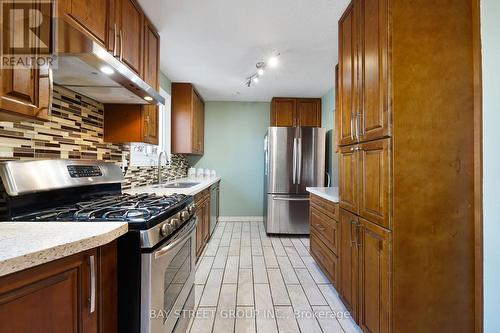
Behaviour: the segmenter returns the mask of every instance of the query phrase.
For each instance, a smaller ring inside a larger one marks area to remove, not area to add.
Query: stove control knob
[[[188,220],[190,215],[188,211],[187,210],[183,210],[180,215],[182,223],[183,222],[184,222]]]
[[[160,233],[162,236],[166,236],[170,234],[173,230],[171,226],[167,223],[166,223],[162,225],[160,229]]]
[[[194,203],[193,205],[189,206],[187,209],[188,213],[190,214],[194,213],[195,207]]]
[[[173,218],[173,220],[172,218],[170,222],[171,228],[172,226],[174,230],[178,228],[180,224],[180,223],[179,219],[175,218]]]

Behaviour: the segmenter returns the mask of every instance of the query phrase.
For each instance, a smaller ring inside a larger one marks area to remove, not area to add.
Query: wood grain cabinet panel
[[[111,4],[111,0],[60,0],[60,6],[63,6],[63,9],[66,15],[81,28],[85,31],[90,34],[102,44],[107,45],[107,34],[110,15]]]
[[[310,217],[309,217],[311,229],[315,229],[318,235],[323,241],[337,256],[338,253],[338,230],[337,221],[336,221],[324,214],[319,210],[313,206],[311,206],[310,211]]]
[[[0,332],[30,333],[35,332],[52,332],[59,333],[76,332],[91,333],[116,331],[117,324],[116,319],[117,299],[116,286],[117,282],[116,267],[116,241],[102,247],[93,249],[5,276],[0,278]],[[91,273],[95,273],[95,308],[92,312],[90,306],[91,292]],[[93,257],[93,271],[91,267]]]
[[[297,106],[296,117],[297,126],[302,127],[321,127],[321,99],[303,99],[301,98],[297,100],[296,108]]]
[[[390,298],[391,268],[391,261],[390,232],[376,225],[361,218],[358,230],[359,234],[358,238],[360,287],[359,291],[360,295],[359,300],[359,324],[364,332],[383,333],[390,332],[390,327],[389,318],[391,302]]]
[[[358,217],[355,215],[341,208],[340,213],[339,230],[340,228],[339,253],[340,264],[339,285],[338,292],[343,302],[351,314],[354,320],[357,320],[358,316],[358,284],[359,280],[358,275],[358,268],[359,264],[358,260],[357,233]]]
[[[358,185],[358,163],[357,146],[346,146],[340,148],[339,161],[339,195],[340,207],[350,211],[356,214],[358,213],[358,198],[359,194]]]
[[[271,126],[286,127],[290,127],[297,126],[296,120],[297,114],[296,110],[297,100],[294,98],[273,98],[271,105]]]
[[[479,37],[477,3],[457,2],[453,4],[453,15],[449,15],[450,5],[443,2],[419,1],[419,6],[407,1],[369,0],[352,0],[339,22],[338,116],[340,213],[339,230],[339,294],[364,332],[482,332],[481,258],[477,233],[480,228],[480,185],[477,164],[482,152],[474,140],[478,135],[477,120],[480,116],[477,94],[479,57],[475,57]],[[441,84],[447,79],[454,84]]]
[[[385,137],[390,134],[388,93],[389,95],[388,82],[388,0],[359,0],[360,14],[361,46],[358,58],[361,62],[359,67],[361,80],[358,93],[361,100],[361,105],[356,116],[356,128],[358,131],[358,142],[368,141]]]
[[[196,155],[203,155],[204,149],[204,101],[191,83],[172,83],[172,107],[171,114],[172,130],[171,134],[172,138],[172,153],[176,153]]]
[[[159,34],[156,29],[149,20],[145,19],[144,30],[144,43],[143,64],[144,62],[143,78],[145,82],[156,90],[159,90],[159,78],[160,46],[160,38]]]
[[[358,167],[359,203],[359,215],[386,228],[390,228],[390,218],[389,214],[390,200],[390,143],[389,139],[384,139],[360,144],[357,151],[358,159]]]
[[[305,127],[321,127],[321,99],[317,98],[295,98],[273,97],[271,104],[271,126],[284,127],[292,127],[296,126]]]
[[[143,12],[135,0],[116,0],[116,4],[117,14],[115,15],[119,28],[120,60],[130,67],[134,71],[140,75],[142,74],[141,68],[142,70],[143,42]]]
[[[338,258],[332,250],[326,246],[326,245],[321,239],[318,232],[312,228],[310,236],[310,252],[313,257],[327,276],[334,287],[338,289],[338,275],[339,271],[338,266]]]
[[[196,246],[197,260],[201,255],[206,245],[210,238],[210,202],[211,204],[210,195],[210,189],[206,189],[194,196],[194,200],[196,208],[195,212],[198,222],[196,229]]]
[[[348,7],[339,21],[339,78],[338,82],[339,86],[339,109],[338,109],[340,121],[338,125],[340,145],[348,145],[357,142],[355,128],[355,116],[357,113],[358,103],[358,73],[357,69],[358,63],[357,59],[358,35],[357,17],[359,9],[357,1],[353,1]]]
[[[159,126],[158,107],[154,105],[122,104],[104,104],[104,141],[112,143],[142,142],[152,144],[158,144],[159,136]]]

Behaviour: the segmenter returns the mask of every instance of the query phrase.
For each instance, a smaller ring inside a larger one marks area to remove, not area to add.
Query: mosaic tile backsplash
[[[0,160],[37,159],[79,159],[102,160],[113,162],[121,165],[122,158],[129,160],[130,152],[129,144],[112,144],[103,142],[103,132],[104,110],[103,105],[97,102],[57,85],[54,89],[54,97],[51,116],[48,121],[44,121],[28,119],[17,121],[0,121]],[[140,186],[151,184],[157,181],[157,173],[155,167],[131,167],[126,171],[124,188]],[[164,180],[171,180],[187,176],[188,163],[186,157],[182,155],[173,155],[169,166],[163,168],[162,174]]]

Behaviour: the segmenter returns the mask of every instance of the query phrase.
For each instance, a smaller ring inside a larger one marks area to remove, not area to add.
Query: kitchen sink
[[[152,187],[157,188],[163,188],[167,189],[172,188],[188,188],[193,187],[201,183],[197,182],[177,182],[175,183],[163,184],[159,184]]]

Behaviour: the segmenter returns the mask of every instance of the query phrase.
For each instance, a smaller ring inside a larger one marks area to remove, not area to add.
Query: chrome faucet
[[[161,164],[162,156],[164,156],[168,164],[168,159],[167,155],[165,151],[161,151],[158,156],[158,184],[162,184],[162,179],[161,172],[162,166]]]

